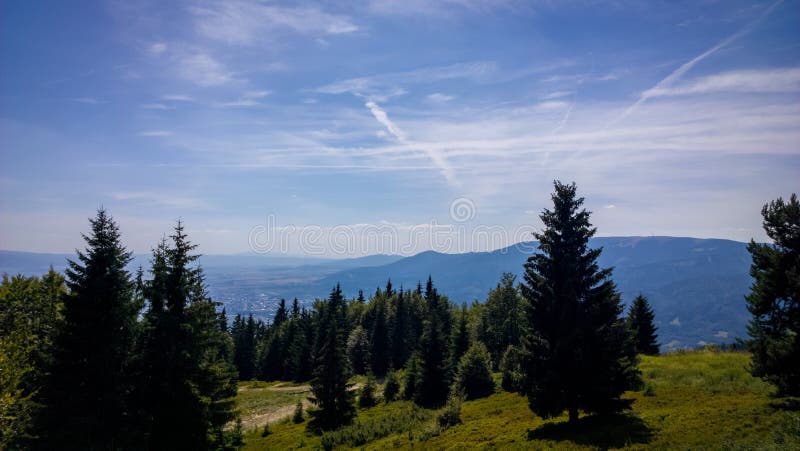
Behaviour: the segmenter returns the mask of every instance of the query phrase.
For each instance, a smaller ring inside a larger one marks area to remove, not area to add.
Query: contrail
[[[700,55],[682,65],[668,76],[649,89],[641,93],[637,101],[627,108],[623,114],[611,123],[613,124],[623,120],[636,110],[640,105],[652,96],[652,93],[671,86],[698,63],[723,48],[727,46],[749,33],[781,4],[784,0],[777,0],[764,11],[754,20],[735,33]]]

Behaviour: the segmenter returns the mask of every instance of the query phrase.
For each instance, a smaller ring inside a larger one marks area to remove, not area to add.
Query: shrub
[[[261,433],[261,437],[266,437],[272,433],[271,428],[270,430],[269,424],[265,424],[263,428]]]
[[[460,416],[462,403],[465,398],[465,393],[456,387],[454,388],[449,395],[445,406],[440,412],[437,417],[437,422],[440,428],[445,429],[451,426],[461,423],[461,419]]]
[[[500,370],[502,374],[501,387],[507,391],[512,392],[522,392],[524,387],[523,358],[523,353],[522,349],[516,346],[510,345],[506,349],[500,363]]]
[[[489,395],[494,391],[495,387],[491,372],[491,358],[484,344],[476,341],[469,349],[459,361],[455,383],[456,391],[463,391],[468,399],[473,399]]]
[[[302,401],[298,400],[292,419],[295,424],[302,423],[304,420],[304,415]]]
[[[371,407],[377,404],[376,393],[377,388],[375,379],[374,375],[370,373],[364,386],[360,390],[358,403],[360,407]]]
[[[370,442],[393,434],[397,434],[407,431],[411,434],[412,429],[430,418],[428,411],[417,406],[411,406],[395,412],[390,415],[383,416],[367,421],[354,423],[336,430],[323,433],[321,440],[322,447],[327,450],[340,445],[348,445],[352,447],[358,447]]]
[[[390,402],[395,400],[399,393],[400,389],[400,385],[398,377],[396,371],[390,371],[387,376],[385,382],[383,392],[383,397],[386,402]]]

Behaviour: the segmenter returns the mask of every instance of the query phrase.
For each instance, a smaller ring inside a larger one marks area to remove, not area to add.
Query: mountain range
[[[229,313],[250,312],[268,319],[274,311],[279,298],[297,298],[306,305],[316,298],[325,298],[336,283],[340,283],[346,295],[354,297],[361,288],[368,294],[381,287],[390,279],[395,287],[414,288],[430,275],[441,292],[457,303],[483,301],[505,272],[515,273],[520,281],[525,261],[536,249],[536,242],[527,242],[489,252],[450,254],[427,251],[409,257],[378,255],[348,259],[329,259],[247,254],[243,255],[203,256],[201,260],[211,295],[225,305]],[[648,298],[655,312],[660,342],[665,349],[696,346],[711,343],[727,343],[746,336],[746,325],[749,318],[744,299],[752,282],[749,271],[751,260],[745,243],[727,240],[667,237],[600,237],[591,239],[590,246],[604,248],[598,261],[601,267],[614,267],[613,276],[626,306],[639,292]],[[51,266],[62,272],[70,255],[0,251],[0,273],[42,274]],[[130,268],[147,267],[148,255],[135,255]]]

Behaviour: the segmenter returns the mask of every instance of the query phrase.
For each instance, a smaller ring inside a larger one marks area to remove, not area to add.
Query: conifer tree
[[[320,332],[316,344],[314,376],[311,382],[312,402],[319,408],[313,413],[316,425],[323,429],[329,429],[348,422],[352,419],[355,413],[355,407],[353,402],[354,394],[349,391],[351,370],[346,353],[346,339],[347,335],[345,303],[340,286],[337,284],[332,291],[328,301],[321,313],[319,328]]]
[[[782,394],[800,396],[800,203],[793,193],[787,203],[781,197],[765,205],[762,210],[763,226],[768,237],[773,240],[773,244],[762,244],[751,241],[747,247],[752,257],[750,273],[755,280],[746,298],[747,308],[753,316],[747,330],[752,338],[750,349],[753,354],[752,374],[774,383]]]
[[[455,387],[458,391],[462,391],[470,399],[482,397],[493,393],[495,386],[492,376],[491,369],[491,359],[488,351],[483,343],[478,342],[473,344],[458,362],[455,380]]]
[[[190,266],[200,257],[192,253],[196,246],[189,241],[183,230],[183,225],[178,221],[170,247],[163,241],[154,252],[152,274],[152,280],[146,284],[144,292],[150,306],[145,315],[146,329],[143,345],[143,411],[146,419],[147,447],[154,449],[215,449],[225,447],[229,438],[223,427],[235,418],[233,397],[236,393],[236,369],[229,357],[233,354],[231,338],[220,330],[216,303],[209,298],[205,290],[202,269]]]
[[[654,314],[647,300],[643,295],[639,294],[633,301],[630,308],[628,318],[628,324],[633,336],[634,346],[637,353],[648,355],[657,355],[659,352],[659,346],[657,340],[656,328],[654,324]]]
[[[470,347],[470,340],[468,326],[468,310],[466,304],[463,304],[458,314],[453,332],[451,349],[450,353],[453,365],[457,365],[462,356],[465,354]]]
[[[409,338],[410,332],[409,304],[401,287],[394,306],[394,314],[392,318],[391,334],[392,356],[391,360],[393,367],[398,369],[404,366],[410,352]]]
[[[140,307],[135,301],[133,283],[125,267],[131,261],[131,254],[122,246],[118,226],[102,207],[91,222],[91,232],[84,236],[87,246],[84,252],[78,251],[77,261],[70,261],[66,272],[69,293],[64,299],[63,324],[55,338],[53,364],[44,395],[45,410],[40,429],[44,434],[44,447],[55,449],[113,449],[132,446],[134,438],[131,420],[132,408],[131,397],[133,382],[131,375],[131,358],[137,331],[137,317]]]
[[[570,422],[577,421],[579,409],[589,412],[615,411],[623,407],[619,396],[636,381],[638,376],[634,351],[626,325],[620,317],[622,310],[620,297],[611,278],[612,269],[600,269],[596,261],[603,249],[588,249],[588,241],[596,232],[589,222],[590,213],[581,207],[583,199],[576,196],[576,184],[565,185],[556,181],[553,196],[554,210],[545,209],[540,217],[546,229],[535,235],[539,242],[539,252],[530,257],[526,264],[522,292],[528,303],[528,320],[530,331],[524,342],[529,356],[526,371],[526,391],[531,409],[537,414],[548,419],[568,410]]]
[[[451,378],[450,331],[448,326],[450,321],[450,311],[447,299],[442,297],[433,286],[432,280],[429,276],[426,291],[427,314],[423,323],[423,331],[420,340],[420,355],[422,362],[422,383],[418,390],[419,395],[415,400],[418,404],[429,405],[441,404],[446,400]]]
[[[374,314],[373,318],[371,334],[371,347],[372,371],[378,375],[385,375],[391,360],[391,350],[387,320],[388,311],[387,310],[386,299],[389,295],[373,298],[372,305]],[[387,293],[391,286],[391,281],[387,285]]]
[[[371,367],[371,362],[369,344],[366,332],[362,326],[358,325],[351,332],[347,341],[347,353],[349,361],[355,374],[366,374]]]
[[[510,273],[505,273],[495,288],[489,292],[481,320],[482,330],[481,337],[492,357],[495,366],[499,365],[502,355],[509,345],[519,345],[519,339],[523,332],[525,319],[524,317],[523,300],[514,284],[517,277]]]
[[[277,329],[286,321],[288,320],[288,313],[286,307],[286,303],[285,299],[281,299],[277,310],[274,316],[273,323],[273,327]]]
[[[417,401],[422,399],[423,371],[423,363],[421,358],[419,352],[414,352],[408,359],[405,369],[405,377],[403,387],[403,399]]]

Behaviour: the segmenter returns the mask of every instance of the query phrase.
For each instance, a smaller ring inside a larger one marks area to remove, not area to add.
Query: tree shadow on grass
[[[776,399],[770,402],[770,405],[773,409],[787,411],[800,411],[800,397],[786,397],[782,398]]]
[[[534,430],[528,430],[528,440],[534,440],[571,441],[577,444],[598,447],[604,449],[621,447],[633,444],[648,444],[652,439],[655,433],[636,415],[619,413],[617,414],[595,415],[580,418],[574,425],[568,422],[552,423],[545,424]]]

